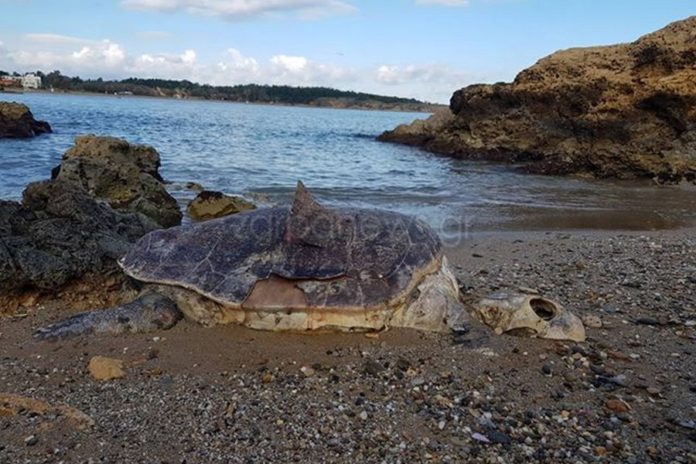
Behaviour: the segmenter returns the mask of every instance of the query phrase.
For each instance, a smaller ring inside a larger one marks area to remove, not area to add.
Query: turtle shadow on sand
[[[129,303],[104,310],[82,313],[37,331],[35,336],[41,339],[59,339],[94,332],[144,332],[171,327],[184,318],[209,326],[220,324],[236,324],[255,329],[278,331],[368,331],[399,327],[438,332],[466,333],[472,320],[460,298],[458,284],[444,255],[442,244],[435,232],[424,222],[402,214],[381,210],[322,207],[299,181],[292,207],[274,207],[245,212],[206,222],[153,231],[141,238],[119,262],[126,275],[145,284],[139,298]],[[514,328],[519,328],[510,317],[517,309],[503,302],[488,305],[482,322],[501,321]],[[575,317],[564,311],[556,317],[536,320],[534,330],[542,334],[541,326],[575,324]],[[491,310],[502,309],[508,312],[491,316]]]

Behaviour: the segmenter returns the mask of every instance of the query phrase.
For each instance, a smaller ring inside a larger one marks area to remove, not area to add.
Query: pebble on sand
[[[123,360],[99,356],[94,356],[90,361],[88,367],[89,372],[92,377],[97,380],[106,381],[121,378],[125,376],[125,372],[123,369]]]

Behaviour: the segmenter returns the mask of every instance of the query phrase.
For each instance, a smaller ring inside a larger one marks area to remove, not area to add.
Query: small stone
[[[635,323],[639,325],[649,325],[651,326],[660,325],[660,323],[657,318],[649,317],[641,317],[637,319],[636,319]]]
[[[274,376],[270,373],[266,372],[262,378],[262,382],[265,384],[268,384],[274,381]]]
[[[366,420],[368,417],[368,415],[366,411],[362,411],[359,415],[359,418],[362,420]]]
[[[614,384],[623,387],[627,387],[628,383],[626,375],[622,374],[619,374],[608,378],[607,381]]]
[[[583,322],[586,327],[595,328],[599,328],[603,327],[603,324],[601,320],[598,316],[594,315],[588,315],[583,317]]]
[[[477,441],[484,443],[490,443],[490,440],[484,435],[477,432],[476,432],[472,434],[472,438]]]
[[[542,367],[541,371],[544,375],[549,376],[553,375],[552,374],[552,369],[550,365],[548,364],[544,364]]]
[[[612,358],[613,359],[624,361],[631,361],[631,360],[630,356],[620,351],[616,350],[608,350],[607,353],[608,357]]]
[[[525,294],[536,295],[538,295],[540,292],[536,289],[528,287],[520,286],[519,288],[518,286],[518,291]]]
[[[605,375],[606,373],[604,366],[596,364],[590,364],[590,368],[592,372],[598,375]]]
[[[610,399],[604,402],[605,408],[613,412],[618,413],[626,413],[630,411],[630,406],[625,402],[621,400],[617,399]]]
[[[89,372],[94,379],[105,381],[121,378],[125,376],[125,372],[123,369],[123,360],[99,356],[94,356],[90,361],[88,367]]]
[[[402,357],[396,361],[396,366],[399,370],[404,371],[408,370],[411,366],[410,361]]]
[[[371,359],[368,359],[365,363],[364,368],[364,372],[370,375],[374,376],[378,376],[385,368],[378,362]]]
[[[203,186],[201,184],[194,182],[186,182],[185,187],[186,189],[200,192],[204,190]]]
[[[677,420],[675,423],[681,427],[686,428],[692,430],[696,430],[696,421],[692,420]]]
[[[315,369],[309,366],[302,366],[300,369],[300,370],[304,375],[306,377],[310,377],[314,376],[316,372]]]
[[[20,303],[22,307],[28,308],[32,307],[36,305],[38,301],[40,296],[39,292],[35,291],[33,291],[25,294],[22,298],[21,303]]]
[[[443,420],[442,420],[438,422],[438,429],[440,430],[444,430],[445,426],[446,426],[446,422]]]
[[[30,435],[24,439],[24,442],[26,446],[33,446],[37,444],[38,442],[39,441],[37,436],[35,435]]]
[[[497,431],[492,431],[488,433],[489,440],[493,443],[507,445],[511,444],[512,441],[510,437],[504,433],[500,432],[496,430]]]

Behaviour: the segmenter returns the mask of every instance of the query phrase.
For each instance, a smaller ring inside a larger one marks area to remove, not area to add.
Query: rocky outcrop
[[[53,177],[59,180],[77,185],[93,196],[104,199],[115,209],[132,211],[142,213],[164,227],[170,227],[181,223],[182,214],[176,201],[167,191],[158,170],[160,166],[160,158],[158,152],[150,146],[131,144],[124,140],[116,138],[89,135],[77,137],[74,146],[65,153],[60,166],[54,169]]]
[[[254,205],[240,197],[227,195],[221,192],[203,190],[187,206],[187,211],[190,217],[196,220],[207,220],[221,217],[245,211],[256,209]]]
[[[432,151],[460,157],[511,162],[524,162],[528,171],[549,174],[573,174],[620,178],[653,178],[661,182],[696,181],[696,16],[671,24],[630,44],[570,49],[552,54],[519,74],[512,83],[470,86],[455,92],[451,99],[449,112],[437,113],[427,120],[396,128],[381,135],[380,140],[420,146]]]
[[[31,112],[27,106],[23,104],[11,102],[0,102],[0,138],[29,138],[40,134],[52,132],[50,125],[47,122],[35,120]]]
[[[141,214],[116,211],[107,204],[92,197],[79,186],[60,180],[31,183],[24,192],[22,202],[0,201],[0,293],[35,288],[49,290],[56,289],[70,280],[90,273],[111,271],[117,268],[115,260],[124,254],[133,242],[146,233],[157,228],[157,224]]]

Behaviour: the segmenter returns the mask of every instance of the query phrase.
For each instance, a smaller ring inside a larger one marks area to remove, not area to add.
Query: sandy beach
[[[290,335],[254,331],[235,327],[204,328],[188,322],[159,333],[88,337],[58,343],[33,341],[33,330],[79,311],[123,301],[136,293],[117,277],[72,285],[57,297],[28,297],[13,313],[0,319],[0,462],[156,462],[161,463],[264,462],[696,462],[696,385],[693,357],[696,340],[696,236],[691,228],[656,232],[515,232],[471,237],[446,252],[462,284],[465,301],[499,289],[534,288],[582,317],[597,316],[602,327],[587,327],[588,341],[578,344],[495,334],[473,321],[469,333],[457,336],[396,330],[375,334]],[[89,360],[96,355],[123,360],[125,377],[109,381],[95,381],[88,373]],[[45,401],[43,408],[18,404],[10,394]],[[89,419],[77,420],[56,406],[66,405],[84,413]]]

